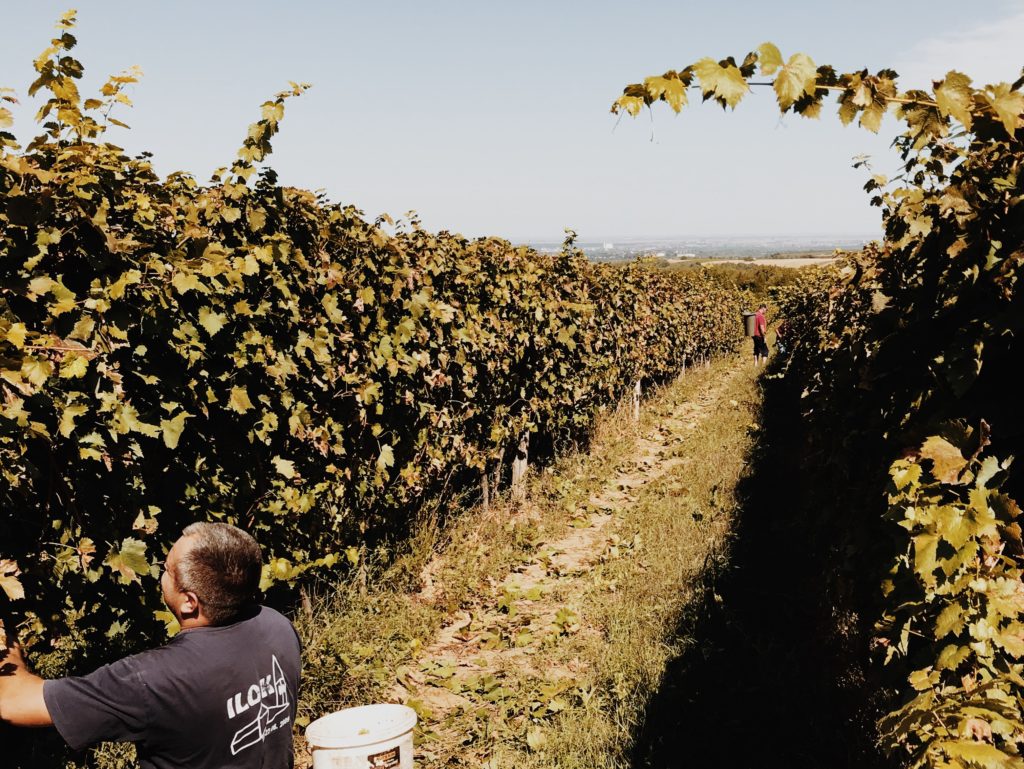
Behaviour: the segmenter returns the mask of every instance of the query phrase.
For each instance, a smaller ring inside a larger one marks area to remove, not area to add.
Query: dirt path
[[[586,671],[587,662],[551,652],[569,637],[599,636],[606,631],[580,609],[580,597],[595,589],[601,577],[595,567],[639,549],[641,538],[655,535],[651,532],[617,534],[616,525],[650,487],[670,475],[683,473],[694,458],[681,454],[676,448],[714,412],[738,377],[751,377],[750,370],[738,363],[712,377],[703,377],[696,392],[647,424],[636,437],[631,456],[617,465],[602,487],[569,512],[560,531],[550,531],[514,569],[487,579],[464,609],[456,614],[401,672],[389,699],[409,703],[420,713],[422,732],[417,766],[468,765],[465,747],[493,738],[494,725],[518,717],[531,750],[543,739],[540,729],[529,725],[561,709],[568,692]],[[442,571],[436,560],[427,567],[427,586],[417,600],[433,601],[439,590],[432,577]],[[534,514],[528,501],[516,514],[528,518]],[[599,589],[615,591],[615,584],[598,584]]]

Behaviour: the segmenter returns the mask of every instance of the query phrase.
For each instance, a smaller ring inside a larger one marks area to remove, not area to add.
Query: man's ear
[[[188,591],[181,592],[182,597],[179,606],[179,610],[182,616],[198,615],[200,612],[200,603],[198,597],[194,592]]]

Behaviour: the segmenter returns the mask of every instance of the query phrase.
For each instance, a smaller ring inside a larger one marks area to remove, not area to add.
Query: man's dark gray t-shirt
[[[115,662],[88,675],[45,682],[44,699],[55,726],[68,745],[77,751],[102,740],[135,742],[143,769],[286,769],[293,766],[292,727],[295,718],[300,666],[300,644],[290,621],[272,609],[261,607],[246,618],[227,626],[198,628],[182,632],[163,647]]]

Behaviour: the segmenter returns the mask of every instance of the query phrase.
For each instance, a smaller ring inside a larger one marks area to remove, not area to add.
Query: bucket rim
[[[413,730],[417,722],[417,713],[411,708],[402,704],[382,703],[347,708],[327,714],[309,724],[305,731],[306,740],[311,750],[320,749],[338,749],[357,748],[373,745],[400,737]],[[377,718],[384,721],[378,728],[368,729],[365,734],[346,734],[332,735],[326,732],[339,723],[362,718]]]

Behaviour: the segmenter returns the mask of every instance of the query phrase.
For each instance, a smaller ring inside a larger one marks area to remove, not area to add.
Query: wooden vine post
[[[516,455],[512,465],[512,472],[511,489],[513,498],[517,500],[522,500],[525,496],[525,477],[528,465],[529,432],[524,432],[521,437],[516,451]]]
[[[639,378],[638,378],[633,385],[631,397],[631,414],[633,422],[638,423],[640,420],[641,383]]]
[[[491,503],[499,490],[502,472],[502,466],[506,449],[501,448],[493,462],[487,461],[481,475],[481,504],[485,512],[490,510]]]

